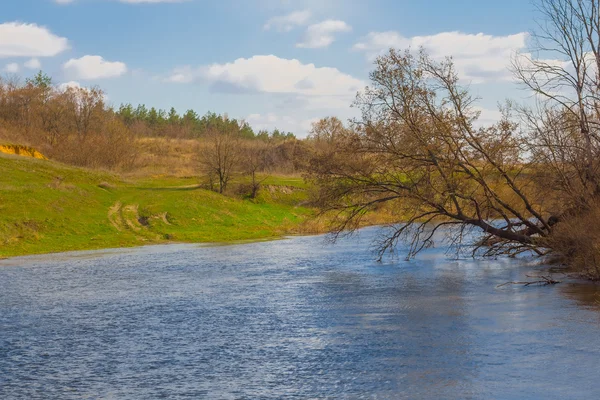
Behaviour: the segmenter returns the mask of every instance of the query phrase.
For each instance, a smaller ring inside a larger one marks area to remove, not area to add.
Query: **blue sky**
[[[357,112],[349,107],[356,91],[368,83],[368,73],[376,56],[390,47],[425,46],[433,56],[453,55],[462,78],[481,97],[482,119],[492,121],[497,115],[496,104],[506,98],[523,96],[506,70],[511,54],[526,51],[528,32],[535,28],[533,6],[525,0],[488,1],[322,0],[3,0],[0,18],[0,70],[6,75],[29,76],[41,68],[58,83],[87,86],[98,85],[106,91],[109,101],[116,106],[124,102],[139,103],[166,109],[174,106],[180,113],[191,107],[201,114],[209,110],[248,120],[256,128],[281,128],[304,137],[315,119],[329,115],[350,118]]]

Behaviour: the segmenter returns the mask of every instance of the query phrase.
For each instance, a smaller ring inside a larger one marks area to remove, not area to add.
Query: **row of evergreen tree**
[[[181,115],[173,107],[168,111],[151,107],[149,110],[143,103],[136,107],[131,104],[122,104],[115,112],[127,126],[132,126],[137,123],[143,123],[155,134],[159,135],[169,129],[173,129],[178,130],[184,128],[186,132],[185,136],[200,137],[211,129],[215,129],[219,131],[224,131],[228,130],[238,132],[244,138],[250,139],[273,140],[278,140],[295,139],[295,135],[290,132],[286,132],[275,129],[270,132],[266,130],[260,130],[255,132],[247,122],[212,112],[208,112],[201,117],[195,110],[190,109]]]

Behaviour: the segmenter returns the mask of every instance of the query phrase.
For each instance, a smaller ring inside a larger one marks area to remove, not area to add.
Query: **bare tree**
[[[533,47],[532,52],[519,55],[513,62],[516,75],[526,88],[534,92],[538,101],[536,107],[522,109],[523,120],[531,133],[531,152],[541,162],[547,163],[556,179],[556,183],[563,191],[565,196],[571,199],[572,207],[588,207],[596,202],[596,198],[600,195],[600,105],[599,101],[600,87],[600,0],[537,0],[540,17],[537,31],[533,36]]]
[[[83,88],[71,87],[66,90],[66,95],[69,99],[68,103],[78,137],[81,141],[85,140],[93,129],[97,129],[101,124],[102,113],[104,112],[104,93],[98,88]]]
[[[483,235],[476,250],[485,244],[484,254],[516,254],[528,250],[543,252],[544,240],[552,230],[549,211],[545,205],[550,199],[537,191],[532,178],[535,167],[526,159],[527,146],[507,112],[502,121],[488,128],[475,128],[474,123],[480,115],[474,106],[475,100],[459,83],[451,59],[436,63],[423,52],[415,56],[409,51],[402,53],[390,49],[390,53],[379,58],[371,75],[372,86],[357,98],[356,104],[362,111],[362,118],[337,138],[335,145],[317,153],[311,165],[310,178],[321,188],[319,201],[325,212],[336,214],[334,232],[338,233],[358,226],[363,215],[378,204],[387,203],[393,206],[400,222],[380,244],[380,254],[393,248],[399,238],[407,235],[411,244],[409,257],[429,245],[436,231],[442,226],[454,226],[454,241],[461,242],[467,229],[472,228]]]
[[[537,0],[540,17],[537,32],[533,35],[534,43],[533,52],[518,56],[513,64],[517,76],[526,88],[534,92],[538,101],[535,107],[523,107],[520,113],[529,137],[529,149],[532,161],[544,166],[538,173],[548,193],[559,192],[562,207],[555,207],[560,211],[553,220],[556,225],[548,242],[555,255],[585,275],[594,279],[600,279],[600,249],[597,244],[600,236],[600,143],[600,0]]]
[[[307,139],[317,146],[323,143],[334,143],[340,136],[344,134],[345,128],[341,120],[336,117],[326,117],[312,124],[311,131]]]
[[[269,162],[269,144],[265,142],[256,140],[248,140],[244,142],[242,149],[242,162],[243,172],[251,178],[250,186],[251,192],[250,197],[254,199],[257,195],[261,185],[267,177],[267,175],[258,176],[260,172],[265,172]]]
[[[240,144],[241,139],[238,131],[231,129],[222,129],[212,128],[208,130],[201,147],[201,152],[200,156],[203,173],[207,177],[212,188],[215,182],[218,184],[218,193],[225,193],[228,183],[239,168],[242,155]]]

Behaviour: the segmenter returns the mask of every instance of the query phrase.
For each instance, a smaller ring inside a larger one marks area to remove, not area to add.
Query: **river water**
[[[600,399],[600,291],[597,286],[572,282],[549,287],[496,286],[504,282],[524,279],[538,268],[516,260],[455,260],[440,249],[429,249],[409,263],[400,258],[377,263],[371,249],[374,227],[334,245],[327,244],[323,237],[296,237],[278,241],[224,246],[173,245],[16,258],[0,261],[0,399],[148,399],[163,398],[220,399],[343,398],[352,399]]]

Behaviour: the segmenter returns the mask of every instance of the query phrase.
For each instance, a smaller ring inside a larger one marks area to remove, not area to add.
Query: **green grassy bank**
[[[130,181],[111,174],[71,167],[50,161],[0,153],[0,257],[78,250],[133,246],[157,243],[182,242],[222,242],[261,239],[278,236],[295,231],[312,211],[298,206],[306,197],[304,184],[300,178],[269,178],[257,199],[251,201],[223,196],[197,187],[197,179],[171,178],[165,177]]]

